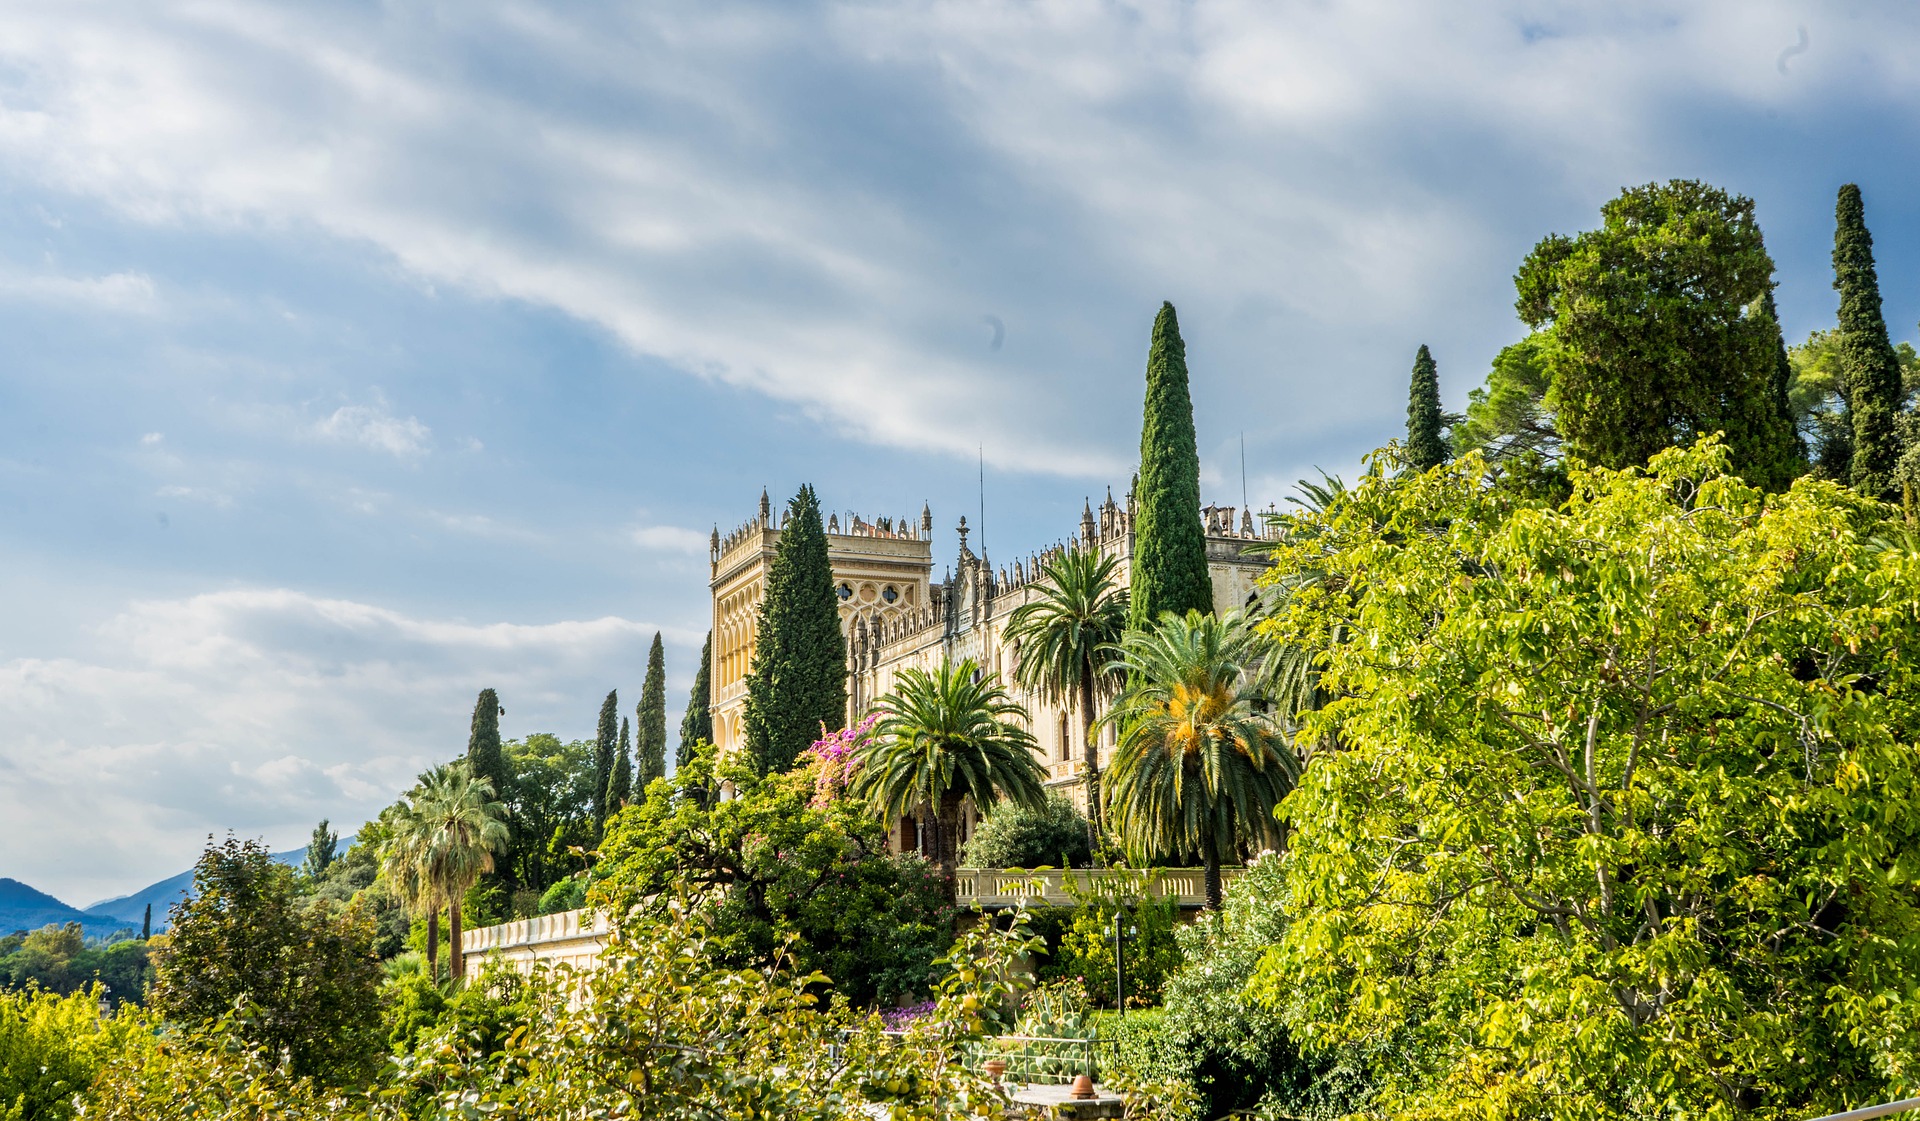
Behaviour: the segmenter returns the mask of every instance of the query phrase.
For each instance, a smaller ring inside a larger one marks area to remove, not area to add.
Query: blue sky
[[[830,508],[899,517],[932,503],[944,556],[956,517],[977,510],[976,448],[985,452],[988,551],[1007,560],[1069,531],[1084,497],[1124,483],[1135,454],[1146,333],[1161,299],[1177,303],[1188,342],[1209,500],[1238,502],[1241,433],[1255,502],[1276,500],[1317,464],[1340,471],[1400,429],[1413,349],[1432,345],[1453,408],[1519,331],[1508,277],[1539,236],[1582,229],[1624,184],[1699,176],[1754,198],[1776,260],[1790,335],[1829,324],[1832,195],[1845,180],[1863,184],[1895,337],[1913,338],[1920,309],[1920,197],[1911,188],[1920,103],[1920,8],[1780,3],[1150,3],[654,4],[13,0],[0,8],[0,720],[0,870],[82,904],[184,868],[207,833],[231,828],[290,847],[323,815],[349,828],[395,797],[422,766],[461,751],[474,692],[500,688],[507,732],[586,736],[607,688],[637,701],[647,640],[664,632],[677,710],[705,629],[706,535],[810,480]]]

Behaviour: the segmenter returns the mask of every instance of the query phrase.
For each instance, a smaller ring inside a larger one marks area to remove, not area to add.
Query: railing
[[[960,869],[956,874],[957,902],[991,908],[1015,906],[1022,902],[1069,906],[1076,901],[1074,891],[1069,889],[1069,883],[1083,895],[1105,883],[1141,874],[1133,870],[1100,869],[1080,870],[1002,870]],[[1199,907],[1205,905],[1205,875],[1203,869],[1159,869],[1150,871],[1148,890],[1155,898],[1173,898],[1181,906]],[[1225,868],[1220,870],[1223,886],[1240,875],[1239,868]]]
[[[986,1063],[997,1060],[1008,1064],[1002,1077],[1004,1081],[1021,1084],[1067,1084],[1083,1072],[1096,1082],[1100,1080],[1101,1052],[1112,1050],[1112,1040],[1021,1036],[1003,1036],[965,1045],[963,1056],[964,1064],[977,1071],[983,1069]]]
[[[467,954],[484,954],[492,951],[533,950],[560,943],[580,941],[604,942],[610,927],[605,915],[595,913],[590,921],[588,910],[574,910],[463,931],[461,951]]]
[[[1914,1110],[1920,1108],[1920,1098],[1911,1098],[1899,1101],[1861,1108],[1836,1114],[1826,1115],[1813,1121],[1868,1121]]]

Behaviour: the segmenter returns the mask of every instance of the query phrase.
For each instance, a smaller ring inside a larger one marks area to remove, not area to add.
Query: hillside
[[[128,923],[120,918],[84,912],[17,880],[0,877],[0,932],[8,933],[19,930],[30,930],[56,923],[79,922],[87,936],[106,935],[127,927]],[[137,930],[139,923],[137,916],[131,925]]]
[[[153,929],[156,933],[165,929],[168,924],[168,910],[175,903],[189,897],[193,871],[189,869],[126,895],[101,901],[86,908],[85,913],[96,920],[111,921],[123,925],[129,922],[137,928],[141,923],[145,908],[150,903],[153,908]],[[304,861],[307,850],[303,847],[272,854],[274,860],[289,866],[298,866]],[[336,848],[336,853],[344,853],[354,840],[352,836],[341,838]]]

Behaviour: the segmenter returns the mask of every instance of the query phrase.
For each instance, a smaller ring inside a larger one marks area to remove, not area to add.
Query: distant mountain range
[[[189,897],[192,873],[190,869],[123,896],[101,901],[79,910],[18,880],[0,877],[0,933],[35,929],[53,923],[79,922],[87,936],[106,935],[129,927],[139,931],[147,905],[153,908],[152,928],[156,934],[167,928],[169,907]],[[272,854],[274,860],[289,866],[303,864],[307,850],[303,847]],[[344,852],[354,838],[342,837],[335,852]]]

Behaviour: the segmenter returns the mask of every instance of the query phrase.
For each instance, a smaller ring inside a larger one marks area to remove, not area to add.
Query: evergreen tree
[[[467,760],[472,774],[489,780],[500,798],[510,789],[508,767],[501,745],[499,717],[503,711],[495,689],[487,688],[480,691],[472,715]]]
[[[1840,189],[1836,210],[1836,230],[1833,257],[1836,290],[1840,293],[1839,328],[1845,391],[1852,422],[1853,440],[1851,483],[1858,492],[1876,498],[1892,498],[1899,492],[1893,476],[1901,454],[1895,423],[1902,394],[1899,363],[1888,336],[1859,186],[1849,183]]]
[[[1805,473],[1808,466],[1808,449],[1806,440],[1800,431],[1797,415],[1792,401],[1793,369],[1774,297],[1773,288],[1769,286],[1762,300],[1761,314],[1771,324],[1777,340],[1772,377],[1772,406],[1781,421],[1792,433],[1790,451],[1794,464],[1793,475]]]
[[[679,744],[675,755],[675,772],[692,760],[695,743],[712,742],[713,734],[710,691],[712,635],[710,631],[704,644],[680,730]]]
[[[629,723],[623,716],[621,720],[615,759],[606,795],[607,815],[615,813],[632,799],[634,780],[634,770]]]
[[[141,937],[143,941],[151,940],[151,930],[152,904],[148,902],[145,906],[144,912]]]
[[[656,632],[650,649],[642,695],[636,714],[636,788],[643,791],[653,779],[665,777],[666,728],[664,652],[660,633]]]
[[[597,726],[594,753],[593,809],[596,826],[603,824],[608,814],[607,795],[614,772],[619,720],[617,690],[612,690],[606,697],[601,707]]]
[[[1441,404],[1436,365],[1427,346],[1422,344],[1418,350],[1412,373],[1407,419],[1407,455],[1410,466],[1416,471],[1424,472],[1447,461],[1449,457],[1447,444],[1442,434],[1444,419]]]
[[[826,539],[817,498],[811,486],[803,486],[787,507],[774,557],[768,568],[753,656],[748,675],[743,734],[749,754],[763,774],[783,771],[826,730],[837,730],[844,725],[846,704],[846,643],[840,624]]]
[[[313,829],[301,871],[310,880],[318,880],[325,872],[334,859],[339,840],[338,834],[329,828],[330,822],[323,818]]]
[[[1148,359],[1139,477],[1136,485],[1137,525],[1131,573],[1130,625],[1136,629],[1151,626],[1164,611],[1183,616],[1190,609],[1210,614],[1214,606],[1200,509],[1199,464],[1184,348],[1173,305],[1164,302],[1154,324]]]

